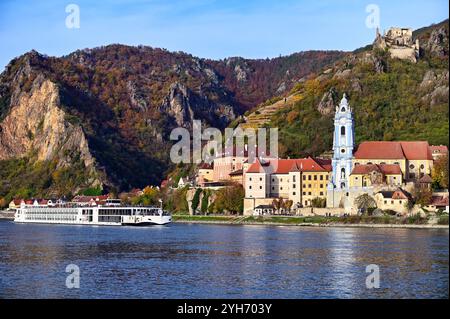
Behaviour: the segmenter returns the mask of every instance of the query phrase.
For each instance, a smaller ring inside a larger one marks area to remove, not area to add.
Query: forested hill
[[[419,38],[421,48],[418,62],[414,63],[406,60],[392,59],[387,51],[377,50],[367,47],[347,56],[322,72],[298,84],[291,92],[291,97],[296,103],[280,110],[273,115],[267,125],[280,128],[280,152],[285,156],[319,155],[332,149],[333,118],[335,108],[345,92],[354,111],[356,143],[366,140],[426,140],[433,144],[449,145],[449,101],[448,40],[449,28],[447,20],[441,23],[417,30],[413,33],[414,39]]]
[[[0,77],[0,197],[5,203],[13,197],[70,196],[77,193],[127,189],[159,183],[173,167],[168,157],[172,141],[168,138],[172,128],[180,126],[190,128],[194,119],[201,119],[205,125],[223,128],[239,120],[240,115],[268,100],[292,94],[296,96],[295,103],[278,111],[270,118],[269,125],[280,127],[281,154],[295,156],[320,154],[332,148],[332,113],[343,92],[347,93],[355,113],[357,141],[380,139],[392,140],[425,139],[434,144],[448,144],[448,21],[441,24],[417,30],[414,35],[421,40],[421,56],[417,63],[391,59],[386,52],[364,48],[353,53],[333,51],[310,51],[272,59],[252,60],[241,58],[233,58],[217,61],[197,58],[185,53],[140,46],[136,47],[117,45],[81,50],[63,57],[49,57],[33,51],[11,61]]]
[[[185,53],[142,46],[109,45],[104,47],[80,50],[63,57],[51,57],[32,51],[12,60],[0,76],[0,197],[56,196],[106,188],[120,190],[160,183],[172,166],[168,156],[172,141],[168,138],[172,129],[179,126],[190,128],[194,119],[202,120],[205,126],[223,128],[248,109],[273,96],[286,93],[300,80],[345,56],[346,52],[330,51],[310,51],[272,59],[256,60],[233,58],[217,61],[201,59]]]

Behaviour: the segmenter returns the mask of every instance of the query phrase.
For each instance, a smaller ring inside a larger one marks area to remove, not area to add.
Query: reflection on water
[[[177,224],[166,227],[135,228],[18,224],[0,221],[0,298],[246,298],[448,298],[448,230],[366,229],[301,228],[289,227],[199,225]],[[381,289],[368,290],[365,286],[365,267],[370,264],[378,264],[381,272]],[[80,266],[80,289],[67,289],[65,268],[69,263]]]

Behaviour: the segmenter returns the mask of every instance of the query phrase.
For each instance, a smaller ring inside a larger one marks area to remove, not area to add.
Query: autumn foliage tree
[[[443,157],[439,157],[436,161],[434,161],[432,173],[433,184],[433,188],[436,189],[448,189],[449,169],[448,156],[441,156]]]

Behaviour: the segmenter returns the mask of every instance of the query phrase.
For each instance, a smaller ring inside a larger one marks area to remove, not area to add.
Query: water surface
[[[143,228],[121,227],[18,224],[8,221],[0,221],[0,298],[448,298],[449,258],[449,230],[415,229],[315,228],[262,226],[179,224]],[[380,266],[380,289],[366,289],[366,267],[369,263]],[[69,263],[80,267],[80,289],[66,288],[66,267]]]

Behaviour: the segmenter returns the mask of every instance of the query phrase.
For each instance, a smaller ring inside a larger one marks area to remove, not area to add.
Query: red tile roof
[[[167,186],[168,184],[168,180],[163,180],[161,183],[161,188],[163,188]]]
[[[410,195],[403,190],[401,189],[399,189],[395,191],[392,196],[392,199],[409,199],[410,197]]]
[[[381,173],[385,175],[401,175],[402,173],[400,168],[399,165],[393,164],[367,164],[363,165],[356,165],[353,170],[351,174],[354,175],[361,175],[368,174],[374,171],[380,172]]]
[[[354,155],[356,159],[397,159],[420,160],[433,160],[428,142],[424,141],[401,142],[389,141],[368,141],[360,144]]]
[[[264,166],[268,168],[269,164],[273,174],[287,174],[290,172],[298,171],[307,172],[331,172],[331,160],[320,159],[314,159],[309,157],[302,159],[283,159],[273,160],[264,165],[258,160],[253,164],[250,167],[247,171],[247,173],[261,173],[265,171]]]
[[[447,195],[446,197],[442,196],[432,196],[431,202],[430,205],[439,206],[448,206],[449,204],[449,198]]]
[[[204,162],[202,163],[199,165],[198,164],[198,169],[212,169],[213,167],[212,165]]]
[[[403,189],[400,188],[395,191],[380,191],[379,193],[383,195],[383,198],[391,199],[389,198],[396,199],[408,199],[411,197],[410,194],[403,190]]]
[[[260,160],[256,158],[254,163],[250,166],[246,173],[264,173],[265,171],[262,164],[261,164]],[[263,165],[266,166],[267,166],[267,164]]]
[[[434,154],[448,154],[448,150],[447,146],[443,145],[436,146],[431,144],[430,149],[433,155]]]
[[[420,183],[433,183],[433,181],[431,177],[427,174],[424,174],[419,180]]]

